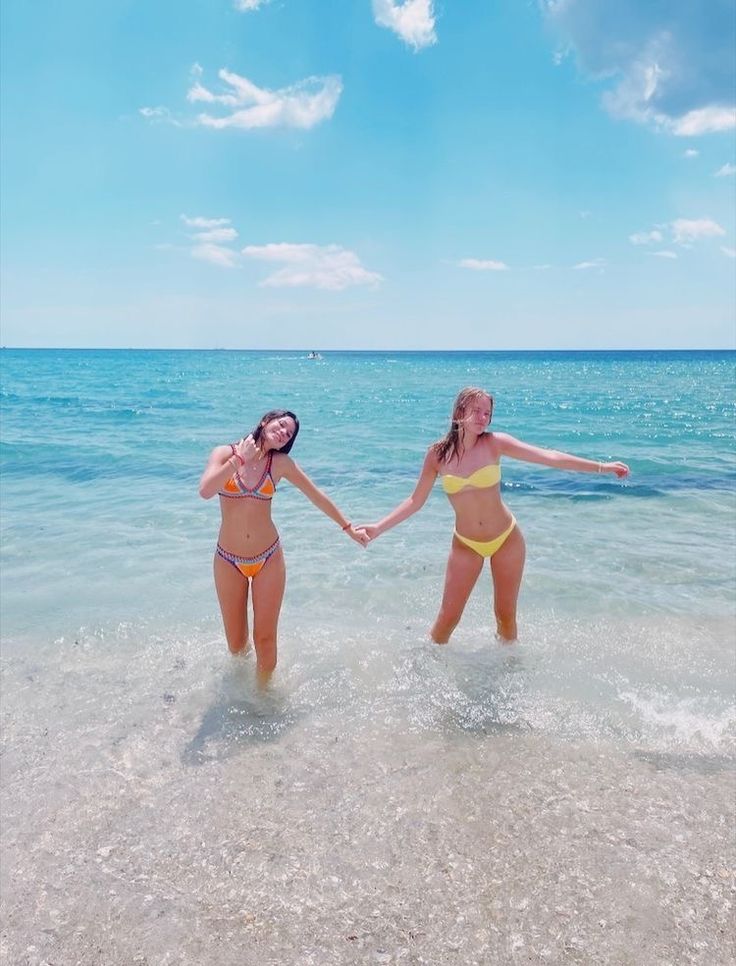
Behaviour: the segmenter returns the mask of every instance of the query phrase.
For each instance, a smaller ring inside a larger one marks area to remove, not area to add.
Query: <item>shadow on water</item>
[[[238,665],[225,673],[212,705],[204,714],[197,731],[182,751],[182,762],[187,765],[197,765],[229,758],[244,750],[250,745],[277,741],[303,715],[290,706],[289,696],[272,687],[266,690],[259,690],[250,671],[239,659]]]
[[[527,679],[524,655],[513,651],[500,650],[492,654],[485,648],[478,652],[434,651],[429,663],[432,682],[426,681],[424,691],[427,707],[421,716],[434,730],[438,729],[448,736],[474,736],[481,737],[514,734],[529,730],[522,713],[527,687]],[[429,669],[425,661],[425,676]]]

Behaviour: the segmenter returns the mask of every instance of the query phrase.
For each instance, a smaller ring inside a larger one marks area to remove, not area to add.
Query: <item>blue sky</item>
[[[2,19],[2,343],[23,346],[433,349],[732,347],[736,338],[736,108],[734,104],[734,9],[730,0],[443,0],[178,0],[70,0],[66,4],[4,0]]]

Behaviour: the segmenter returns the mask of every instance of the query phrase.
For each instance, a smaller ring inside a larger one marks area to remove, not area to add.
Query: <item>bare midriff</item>
[[[500,494],[500,484],[491,487],[480,489],[470,487],[448,497],[455,512],[455,528],[457,532],[470,539],[481,541],[491,540],[506,530],[512,524],[513,516],[502,500]]]
[[[271,501],[248,498],[232,498],[220,497],[222,517],[218,540],[221,546],[226,548],[229,552],[246,557],[256,555],[275,542],[278,537],[278,533],[271,517]]]

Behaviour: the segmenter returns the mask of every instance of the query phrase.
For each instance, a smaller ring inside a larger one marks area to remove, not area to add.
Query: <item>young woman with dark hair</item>
[[[446,643],[458,623],[485,561],[489,560],[494,592],[494,606],[498,637],[506,642],[517,639],[516,610],[525,557],[525,542],[514,517],[501,499],[501,457],[509,457],[564,470],[614,474],[618,477],[625,477],[630,469],[622,462],[600,462],[526,444],[507,434],[488,431],[493,411],[493,400],[489,393],[476,387],[465,387],[455,399],[450,429],[444,437],[429,448],[414,492],[378,523],[362,525],[357,529],[373,539],[407,519],[424,505],[438,475],[455,511],[456,519],[440,610],[431,631],[431,638],[438,643]]]
[[[366,545],[368,536],[357,532],[341,512],[288,455],[299,431],[299,420],[292,411],[272,410],[265,414],[251,433],[236,443],[218,446],[212,452],[200,482],[199,493],[205,500],[219,494],[222,518],[214,560],[214,578],[229,648],[235,654],[246,650],[249,638],[247,612],[248,596],[252,593],[253,633],[259,681],[265,685],[277,664],[277,627],[285,585],[285,563],[278,533],[271,518],[271,500],[281,479],[288,480],[356,542]]]

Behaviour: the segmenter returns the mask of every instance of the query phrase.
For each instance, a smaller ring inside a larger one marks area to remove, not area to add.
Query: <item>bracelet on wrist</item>
[[[346,531],[352,527],[352,524],[350,521],[340,528],[344,531]]]
[[[601,461],[598,462],[597,472],[600,474],[603,472],[603,468],[602,467],[603,465]]]
[[[230,443],[230,446],[232,455],[229,459],[235,458],[238,462],[238,466],[245,466],[245,460],[240,455],[237,451],[235,444]]]

